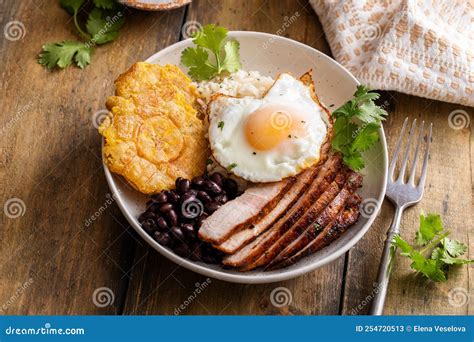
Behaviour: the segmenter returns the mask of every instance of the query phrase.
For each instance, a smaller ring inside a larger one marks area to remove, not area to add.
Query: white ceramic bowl
[[[258,270],[245,273],[199,262],[195,262],[182,258],[153,240],[141,227],[137,220],[148,198],[131,188],[122,177],[112,173],[104,166],[107,181],[116,200],[125,217],[143,239],[161,254],[176,263],[188,269],[210,277],[232,282],[253,284],[274,282],[290,279],[312,271],[334,260],[342,255],[358,242],[370,227],[379,209],[375,204],[382,202],[386,188],[387,160],[387,151],[384,133],[380,128],[380,140],[375,147],[364,155],[367,167],[361,172],[365,175],[363,185],[359,192],[367,202],[368,209],[375,209],[372,216],[362,215],[356,224],[329,246],[287,268],[271,271],[262,271]],[[242,64],[245,70],[256,70],[274,77],[280,73],[288,71],[295,75],[300,75],[312,68],[316,91],[322,101],[329,107],[336,108],[352,97],[358,82],[345,68],[328,56],[304,44],[282,37],[264,33],[239,31],[234,31],[229,35],[239,40]],[[170,63],[179,65],[182,50],[192,44],[191,39],[187,39],[166,48],[150,57],[147,62],[163,64]]]

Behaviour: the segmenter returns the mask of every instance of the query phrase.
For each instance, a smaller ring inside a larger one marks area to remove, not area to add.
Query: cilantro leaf
[[[217,72],[216,67],[212,65],[207,62],[209,56],[207,51],[200,47],[193,48],[188,46],[182,53],[181,57],[181,61],[188,69],[188,73],[191,77],[193,79],[197,81],[207,80],[213,77]]]
[[[467,246],[464,244],[456,240],[448,239],[450,238],[444,238],[442,242],[443,246],[448,253],[453,257],[457,257],[464,254],[467,250]]]
[[[94,0],[94,5],[99,8],[108,9],[113,9],[116,4],[115,0]]]
[[[379,94],[371,92],[366,86],[359,85],[356,90],[353,98],[337,109],[331,115],[336,119],[333,127],[334,137],[331,143],[334,150],[341,152],[344,161],[347,166],[356,171],[366,167],[361,153],[370,149],[379,139],[378,130],[382,121],[387,114],[385,110],[377,106],[373,101],[379,97]],[[357,124],[356,120],[361,123]]]
[[[372,147],[379,139],[378,128],[379,130],[379,125],[375,123],[369,123],[364,126],[359,132],[355,138],[351,145],[352,149],[358,151],[362,152],[366,151]]]
[[[240,60],[239,49],[240,45],[238,41],[233,39],[225,43],[224,48],[225,53],[225,57],[221,65],[221,68],[229,72],[235,72],[241,68],[241,64]]]
[[[365,163],[363,158],[359,151],[353,151],[352,152],[344,154],[343,159],[344,163],[353,170],[360,170],[364,168],[365,167]]]
[[[223,27],[217,26],[213,24],[205,25],[199,32],[194,34],[193,42],[196,46],[187,48],[182,52],[181,59],[182,64],[189,68],[188,73],[192,79],[198,81],[207,80],[226,71],[229,72],[235,72],[241,68],[239,49],[239,43],[234,39],[226,41],[228,30]]]
[[[74,15],[74,13],[77,13],[81,7],[85,2],[85,0],[60,0],[60,6],[67,12],[71,15]]]
[[[440,216],[435,214],[430,214],[426,215],[420,214],[420,227],[416,234],[416,238],[418,245],[427,246],[420,250],[416,249],[398,235],[394,237],[392,245],[401,249],[401,255],[411,259],[411,268],[421,273],[426,277],[435,281],[446,281],[447,277],[447,273],[449,265],[458,265],[474,263],[474,260],[456,258],[467,251],[467,246],[458,241],[447,238],[449,232],[445,232]],[[433,247],[429,258],[423,254]]]
[[[124,19],[120,11],[116,12],[113,16],[108,16],[106,21],[104,18],[104,14],[99,8],[94,8],[89,14],[86,26],[87,31],[92,37],[91,39],[93,43],[98,44],[104,44],[112,41],[116,39],[118,35],[118,31],[124,23]]]
[[[201,30],[195,33],[193,41],[196,45],[206,48],[210,50],[214,53],[220,53],[221,48],[224,41],[227,35],[228,31],[225,27],[220,27],[213,24],[209,24],[204,26]]]
[[[425,245],[431,241],[434,237],[444,229],[443,226],[440,215],[432,214],[425,215],[421,214],[420,217],[420,226],[419,231],[416,232],[416,240],[417,244],[421,246]]]
[[[55,67],[64,68],[72,64],[73,60],[77,65],[78,67],[83,68],[90,63],[90,60],[93,50],[82,43],[75,41],[64,41],[60,43],[53,43],[45,44],[39,56],[38,62],[43,65],[45,65],[48,69],[52,69]]]

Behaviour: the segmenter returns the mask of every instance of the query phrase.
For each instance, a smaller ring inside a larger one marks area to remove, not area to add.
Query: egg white
[[[315,164],[320,159],[320,150],[328,131],[327,115],[317,102],[312,98],[310,88],[289,74],[281,74],[263,98],[259,99],[250,97],[238,98],[219,96],[209,103],[209,140],[213,155],[219,164],[228,169],[236,175],[252,182],[273,182],[294,175]],[[292,108],[291,120],[297,120],[304,124],[305,130],[302,136],[289,135],[282,143],[267,151],[257,151],[249,143],[245,135],[245,124],[249,115],[260,108],[269,105],[285,108]]]

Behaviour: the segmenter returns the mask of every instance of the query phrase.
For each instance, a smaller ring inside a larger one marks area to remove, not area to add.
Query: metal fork
[[[398,178],[394,180],[394,173],[402,142],[407,127],[408,119],[406,117],[401,131],[388,172],[388,176],[386,196],[395,206],[395,212],[393,221],[387,234],[381,261],[379,267],[377,281],[375,284],[374,297],[370,313],[372,315],[382,315],[388,288],[388,286],[393,260],[395,256],[396,247],[392,246],[393,236],[400,233],[400,222],[404,210],[420,201],[423,195],[424,187],[426,178],[429,155],[429,150],[432,137],[432,124],[429,125],[429,130],[425,151],[421,175],[419,183],[415,185],[415,177],[419,154],[420,146],[424,139],[424,120],[421,124],[417,141],[413,162],[410,171],[408,180],[405,184],[405,173],[408,161],[409,153],[415,135],[416,127],[416,118],[412,123],[408,140],[405,150],[405,153]]]

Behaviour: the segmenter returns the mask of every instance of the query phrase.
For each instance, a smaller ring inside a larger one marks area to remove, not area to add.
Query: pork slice
[[[340,212],[336,220],[328,224],[320,234],[304,248],[284,261],[270,266],[269,269],[276,269],[289,266],[295,263],[304,257],[314,253],[329,245],[329,244],[337,239],[357,221],[359,217],[359,207],[361,200],[359,196],[355,194],[350,202]]]
[[[305,210],[304,215],[287,230],[268,248],[264,252],[257,260],[252,263],[243,266],[240,270],[243,271],[247,271],[267,264],[271,261],[283,250],[303,233],[311,222],[315,220],[320,213],[324,210],[339,193],[345,180],[345,175],[341,174],[336,177],[336,179],[325,190],[317,200],[315,203],[310,203],[310,206],[306,207]]]
[[[267,248],[268,248],[288,229],[302,216],[307,208],[321,195],[332,180],[341,166],[341,158],[339,154],[335,154],[329,158],[309,187],[290,209],[267,230],[251,242],[243,247],[235,253],[224,257],[223,264],[229,266],[239,267],[256,261]]]
[[[356,189],[360,187],[362,183],[362,176],[355,172],[351,172],[346,181],[343,188],[331,202],[318,216],[314,222],[308,221],[307,224],[307,230],[293,241],[277,256],[271,261],[270,266],[276,264],[285,260],[304,248],[306,246],[330,223],[335,220],[338,214],[344,207],[346,203],[352,196]]]
[[[275,207],[280,199],[296,180],[293,176],[278,182],[262,184],[248,188],[242,195],[226,203],[218,209],[211,215],[203,221],[201,228],[199,230],[199,238],[210,243],[217,245],[225,241],[231,234],[252,223],[264,216]]]
[[[267,215],[261,218],[261,220],[256,222],[248,227],[244,228],[232,235],[225,241],[222,244],[216,245],[214,247],[228,254],[232,254],[254,239],[273,225],[295,202],[302,193],[303,193],[320,171],[322,171],[328,159],[330,147],[330,141],[328,138],[321,148],[321,158],[317,165],[305,171],[296,177],[296,181],[288,191],[281,199],[274,209],[270,211]],[[332,136],[332,126],[329,135]]]
[[[296,181],[284,195],[278,203],[275,208],[257,222],[251,225],[250,227],[237,232],[230,237],[220,245],[215,245],[214,247],[228,254],[232,254],[247,243],[258,236],[270,227],[277,219],[281,217],[288,208],[292,205],[311,182],[318,172],[318,168],[314,167],[298,175]]]

